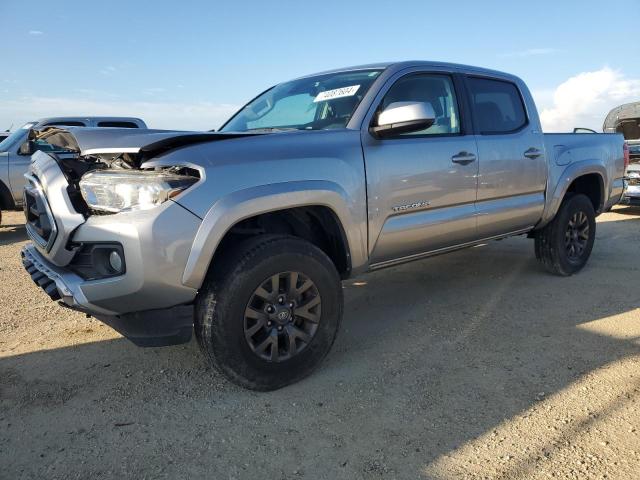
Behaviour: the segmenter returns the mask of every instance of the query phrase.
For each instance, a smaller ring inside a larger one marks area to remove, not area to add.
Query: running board
[[[370,265],[369,270],[377,270],[421,259],[439,255],[479,245],[488,241],[504,239],[513,236],[524,234],[530,231],[535,227],[530,226],[526,228],[504,234],[488,237],[471,242],[469,242],[426,252],[411,255]]]

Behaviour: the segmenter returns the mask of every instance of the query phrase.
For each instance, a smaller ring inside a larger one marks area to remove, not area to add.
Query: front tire
[[[596,230],[595,211],[589,198],[582,194],[576,194],[565,199],[555,217],[549,224],[535,233],[535,252],[538,259],[548,272],[561,276],[569,276],[581,270],[589,259],[594,243]]]
[[[295,382],[307,376],[320,364],[334,343],[342,319],[343,301],[341,281],[334,265],[325,253],[314,245],[297,237],[264,235],[246,241],[212,263],[212,273],[203,286],[196,300],[195,331],[200,347],[210,363],[236,384],[250,389],[265,391],[274,390]]]

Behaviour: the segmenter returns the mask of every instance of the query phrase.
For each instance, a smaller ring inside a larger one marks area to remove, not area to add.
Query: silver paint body
[[[261,213],[308,205],[325,206],[333,211],[344,229],[352,275],[378,268],[532,230],[548,223],[554,216],[570,183],[581,174],[596,173],[601,177],[604,195],[600,212],[618,202],[623,192],[622,136],[616,135],[542,134],[538,115],[527,87],[519,78],[503,73],[457,65],[428,62],[407,62],[354,68],[384,68],[355,111],[346,128],[340,130],[283,132],[192,144],[165,152],[144,163],[143,167],[188,165],[199,170],[202,178],[196,185],[156,209],[79,219],[56,183],[61,174],[55,162],[45,153],[35,154],[32,172],[41,180],[60,231],[50,252],[34,243],[27,253],[53,273],[65,302],[86,311],[112,314],[167,307],[192,302],[208,270],[217,268],[211,260],[224,235],[238,222]],[[392,83],[405,75],[419,72],[480,75],[515,82],[524,98],[529,124],[516,133],[505,135],[461,135],[376,139],[368,130],[377,107]],[[128,273],[119,277],[85,282],[65,268],[74,252],[65,249],[69,242],[122,242]],[[135,151],[154,140],[138,133],[126,135],[120,130],[99,132],[91,130],[76,133],[81,151]],[[452,158],[461,154],[472,161],[456,164]],[[523,156],[530,148],[540,151],[535,159]],[[150,137],[184,134],[154,132]]]
[[[7,186],[12,195],[13,201],[19,207],[22,203],[22,191],[25,183],[24,179],[24,175],[28,170],[29,164],[32,156],[19,154],[19,150],[22,144],[26,141],[29,130],[24,128],[22,136],[17,137],[9,146],[4,146],[2,151],[0,151],[0,182]],[[146,125],[140,118],[126,117],[53,117],[46,118],[33,122],[33,128],[39,128],[50,125],[62,125],[69,122],[82,122],[85,127],[97,127],[100,122],[127,122],[135,124],[140,129],[147,129]]]

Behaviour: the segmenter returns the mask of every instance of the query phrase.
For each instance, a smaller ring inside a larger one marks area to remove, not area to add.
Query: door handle
[[[524,152],[524,156],[528,158],[533,159],[540,157],[542,155],[542,151],[534,147],[530,148]]]
[[[476,160],[476,156],[475,154],[464,151],[461,152],[451,157],[452,162],[464,165],[468,164],[475,161]]]

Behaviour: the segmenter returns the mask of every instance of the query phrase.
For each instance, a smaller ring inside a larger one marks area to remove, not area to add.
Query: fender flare
[[[542,218],[536,228],[540,228],[546,225],[555,217],[566,194],[572,183],[578,178],[590,174],[597,174],[600,178],[602,194],[600,209],[603,209],[609,195],[608,176],[606,167],[599,162],[591,160],[586,160],[570,164],[562,173],[559,177],[556,186],[551,195],[547,200]]]
[[[230,194],[216,201],[205,215],[195,237],[185,268],[182,280],[183,285],[196,289],[200,288],[210,267],[215,252],[222,239],[233,226],[242,220],[261,214],[291,208],[310,206],[324,206],[330,208],[336,216],[345,234],[347,252],[350,257],[353,268],[358,268],[367,262],[366,239],[366,218],[357,219],[349,206],[350,200],[343,188],[333,182],[321,180],[309,180],[272,184],[253,187]]]

